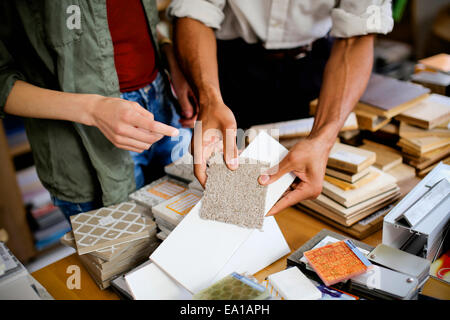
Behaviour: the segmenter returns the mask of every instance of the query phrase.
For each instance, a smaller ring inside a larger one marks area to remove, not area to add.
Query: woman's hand
[[[159,140],[164,136],[178,136],[178,129],[154,120],[153,114],[145,109],[137,103],[118,98],[114,98],[92,95],[88,107],[88,120],[86,124],[98,127],[105,136],[117,147],[123,149],[140,153],[150,148],[152,144]]]

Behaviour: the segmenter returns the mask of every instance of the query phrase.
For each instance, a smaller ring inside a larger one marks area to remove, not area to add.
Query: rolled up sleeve
[[[167,11],[169,18],[178,17],[178,18],[187,17],[197,20],[201,22],[207,26],[216,29],[220,29],[221,24],[224,19],[224,15],[223,11],[225,4],[225,0],[173,0],[169,7]]]
[[[1,40],[0,41],[0,118],[3,118],[5,116],[4,107],[6,103],[8,97],[14,85],[17,80],[26,80],[24,75],[16,69],[14,67],[14,63],[12,58]]]
[[[332,24],[331,35],[338,38],[342,38],[365,35],[373,33],[387,34],[393,29],[392,5],[391,0],[341,0],[339,7],[332,9],[331,15],[332,17]]]

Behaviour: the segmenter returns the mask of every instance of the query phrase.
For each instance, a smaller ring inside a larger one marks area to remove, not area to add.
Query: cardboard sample
[[[275,288],[282,297],[288,300],[316,300],[321,298],[322,294],[310,280],[296,267],[292,267],[268,276],[268,280],[271,285]]]
[[[405,122],[426,129],[431,129],[437,126],[442,123],[446,122],[450,120],[450,98],[448,97],[436,94],[431,94],[429,97],[421,101],[416,105],[410,109],[406,110],[396,117],[397,120]]]
[[[139,204],[146,207],[151,208],[156,205],[173,197],[187,190],[187,185],[184,183],[174,179],[165,176],[153,182],[130,194],[129,198],[135,201]]]
[[[318,213],[344,226],[349,227],[370,215],[384,208],[396,200],[400,197],[399,188],[395,188],[390,190],[368,200],[362,202],[349,208],[345,208],[326,196],[320,195],[316,200],[305,200],[299,203],[300,205]]]
[[[200,213],[201,218],[233,224],[243,227],[261,229],[263,225],[265,212],[265,202],[267,187],[260,185],[257,178],[266,170],[269,169],[269,164],[242,157],[239,157],[239,168],[233,171],[228,169],[224,162],[222,154],[218,154],[210,159],[209,165],[207,171],[208,176]]]
[[[373,164],[376,160],[376,154],[373,152],[365,150],[352,146],[339,143],[335,143],[329,155],[327,166],[336,169],[342,170],[346,172],[353,173],[357,173],[367,168]]]
[[[441,53],[436,55],[419,60],[419,63],[424,65],[429,68],[446,73],[450,72],[450,55],[445,53]]]
[[[373,167],[370,169],[380,175],[376,179],[369,183],[359,188],[345,191],[338,187],[332,184],[325,180],[323,183],[323,188],[322,192],[329,197],[344,206],[348,208],[352,206],[374,197],[380,194],[393,189],[397,187],[396,183],[396,179],[388,174],[383,172]]]
[[[109,247],[113,245],[127,242],[148,237],[152,231],[156,228],[156,224],[151,220],[143,216],[143,213],[136,203],[126,202],[76,215],[70,217],[77,250],[80,255]]]
[[[427,97],[430,90],[420,85],[408,82],[402,81],[389,77],[376,74],[372,74],[365,91],[356,107],[357,110],[362,110],[375,113],[375,114],[389,118],[399,114],[412,107],[417,103]]]
[[[371,151],[376,153],[376,160],[373,165],[377,168],[385,172],[402,163],[402,158],[401,153],[396,150],[378,143],[373,142],[369,140],[363,140],[364,144],[359,147],[365,150]]]
[[[425,153],[435,150],[439,148],[444,147],[450,144],[450,137],[443,137],[429,136],[427,137],[422,137],[406,139],[407,138],[401,138],[398,144],[404,152],[411,154],[415,156],[420,156]]]
[[[154,215],[158,222],[163,222],[160,220],[164,220],[167,224],[162,223],[163,227],[165,225],[170,227],[172,226],[176,227],[186,214],[188,214],[191,210],[200,200],[203,194],[197,190],[188,190],[170,199],[165,201],[154,207],[153,207],[152,211]],[[172,230],[175,228],[170,228],[168,229]]]
[[[403,163],[400,164],[385,172],[396,178],[398,184],[399,184],[414,177],[415,177],[416,173],[415,168]]]
[[[273,229],[273,217],[265,217],[263,232],[220,222],[202,219],[199,217],[201,202],[199,202],[150,257],[154,263],[190,292],[195,293],[211,285],[214,277],[226,267],[227,263],[244,243],[256,232],[263,237]],[[268,162],[272,165],[278,164],[287,153],[286,149],[264,132],[261,132],[243,152],[240,156]],[[276,182],[269,186],[266,196],[265,212],[268,212],[275,203],[294,180],[294,176],[289,173],[282,177]],[[280,238],[284,239],[279,229],[271,233]],[[252,250],[261,252],[259,245]],[[267,248],[263,252],[274,250]]]
[[[404,161],[409,165],[414,167],[420,170],[424,169],[433,164],[449,156],[450,154],[450,145],[448,145],[425,153],[418,157],[416,156],[410,155],[406,153],[403,154]]]
[[[357,189],[371,182],[376,179],[379,175],[376,171],[372,171],[371,172],[361,179],[354,183],[349,183],[340,179],[325,175],[324,177],[325,181],[326,181],[337,186],[345,191],[348,190]]]
[[[370,172],[369,167],[357,173],[353,174],[327,167],[326,170],[326,175],[351,183],[355,183],[356,182],[364,177],[366,177],[369,173]]]
[[[399,136],[402,138],[408,138],[406,139],[415,138],[426,137],[430,136],[445,137],[450,137],[450,130],[448,127],[444,127],[439,125],[432,129],[425,129],[410,125],[404,122],[400,122]]]

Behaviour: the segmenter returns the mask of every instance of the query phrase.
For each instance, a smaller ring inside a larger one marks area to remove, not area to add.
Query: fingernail
[[[177,129],[176,128],[173,132],[172,136],[174,136],[174,137],[179,135],[179,130]]]
[[[233,158],[235,159],[231,159],[229,162],[230,167],[234,169],[236,169],[238,166],[238,158]]]
[[[267,175],[261,175],[259,178],[259,183],[264,185],[265,184],[269,181],[270,177]]]

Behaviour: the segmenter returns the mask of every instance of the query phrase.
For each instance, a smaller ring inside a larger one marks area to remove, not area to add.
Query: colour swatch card
[[[150,257],[152,261],[190,292],[195,293],[211,285],[214,278],[226,265],[240,247],[248,240],[252,233],[261,231],[249,229],[226,223],[201,219],[199,215],[201,200],[172,232],[167,238]],[[265,132],[261,132],[243,152],[241,156],[271,163],[271,165],[277,164],[287,154],[287,150]],[[265,213],[270,209],[294,180],[294,175],[287,174],[268,187],[265,206]],[[260,251],[274,250],[270,248],[262,249],[259,245],[249,251]],[[265,218],[262,234],[265,233],[265,226],[273,217]]]
[[[340,241],[315,249],[305,252],[304,255],[310,265],[315,271],[326,285],[329,286],[366,272],[372,265],[363,254],[356,247],[349,239],[344,241]]]
[[[140,189],[129,195],[129,198],[144,206],[151,208],[166,200],[167,200],[187,190],[187,186],[183,183],[165,176],[145,186]]]
[[[80,255],[115,245],[133,240],[149,237],[151,231],[156,228],[155,222],[143,216],[142,208],[135,203],[125,202],[120,204],[91,211],[72,216],[70,217],[77,250]]]

